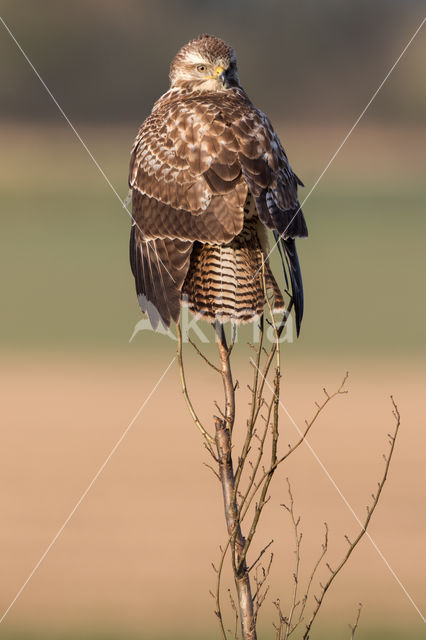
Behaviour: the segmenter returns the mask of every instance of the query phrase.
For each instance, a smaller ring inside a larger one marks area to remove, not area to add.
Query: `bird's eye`
[[[203,73],[204,72],[207,70],[207,66],[202,64],[198,65],[197,64],[197,69],[198,71]]]

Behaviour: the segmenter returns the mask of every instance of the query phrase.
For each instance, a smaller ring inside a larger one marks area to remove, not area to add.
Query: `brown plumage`
[[[155,329],[160,321],[167,327],[178,320],[182,303],[209,321],[220,320],[250,321],[261,314],[265,303],[262,276],[273,295],[275,309],[284,309],[284,301],[268,264],[265,226],[273,230],[283,249],[282,256],[289,268],[298,332],[303,312],[303,291],[299,265],[293,237],[308,235],[297,197],[297,185],[301,183],[291,169],[283,148],[268,118],[253,106],[239,83],[235,55],[232,48],[216,37],[203,35],[184,46],[173,60],[170,71],[171,87],[157,102],[140,129],[132,149],[129,182],[132,195],[132,226],[130,248],[130,259],[141,309],[149,315]]]

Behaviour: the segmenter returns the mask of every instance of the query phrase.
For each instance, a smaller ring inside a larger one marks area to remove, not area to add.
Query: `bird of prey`
[[[272,230],[280,250],[284,271],[288,270],[298,335],[303,314],[303,286],[294,237],[307,237],[307,227],[298,200],[297,189],[302,183],[292,170],[280,141],[268,117],[253,105],[240,84],[234,49],[219,38],[205,33],[182,47],[173,60],[170,69],[170,89],[160,97],[138,132],[131,153],[129,183],[132,201],[132,223],[130,243],[130,260],[140,307],[148,315],[154,330],[160,322],[167,328],[172,321],[178,322],[182,303],[209,322],[251,322],[263,313],[266,291],[271,297],[274,310],[285,310],[283,297],[269,266],[266,228]]]

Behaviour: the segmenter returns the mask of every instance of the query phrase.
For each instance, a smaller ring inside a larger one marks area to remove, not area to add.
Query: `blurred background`
[[[169,337],[141,330],[129,341],[140,318],[128,261],[129,218],[120,201],[126,197],[129,151],[138,128],[167,86],[169,63],[181,45],[204,31],[222,37],[236,48],[241,82],[254,103],[272,118],[294,169],[305,183],[300,199],[306,197],[424,17],[424,3],[416,0],[256,2],[250,0],[104,1],[2,0],[0,31],[0,152],[1,358],[0,509],[1,617],[107,456],[174,356],[175,344]],[[426,37],[423,27],[303,207],[311,237],[298,243],[306,294],[306,311],[300,339],[284,346],[283,400],[299,422],[310,416],[324,384],[331,392],[350,370],[350,394],[336,403],[311,437],[312,445],[359,515],[382,472],[381,457],[392,422],[389,395],[394,393],[404,421],[388,485],[370,532],[400,581],[400,585],[369,542],[365,540],[325,605],[320,622],[323,638],[348,637],[359,600],[364,604],[358,638],[421,638],[424,623],[415,606],[424,612],[424,468],[425,248]],[[112,458],[0,626],[0,637],[165,638],[218,637],[209,589],[215,583],[211,566],[225,537],[219,488],[202,463],[208,461],[182,400],[175,362]],[[304,526],[307,563],[319,547],[324,519],[333,533],[335,559],[344,548],[343,534],[357,532],[356,522],[307,449],[278,476],[260,538],[274,537],[276,560],[261,625],[265,638],[272,637],[273,600],[290,598],[293,532],[279,506],[285,497],[285,476],[290,475]],[[222,390],[188,350],[188,379],[208,422]],[[241,332],[234,358],[241,388],[247,385],[248,329]],[[96,166],[7,30],[6,24],[100,166]],[[240,427],[244,428],[245,392],[241,391]],[[294,438],[293,426],[283,418],[283,432]],[[278,255],[272,256],[273,269],[279,271]]]

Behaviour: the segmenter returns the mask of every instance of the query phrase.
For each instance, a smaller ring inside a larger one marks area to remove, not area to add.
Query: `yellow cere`
[[[218,77],[224,70],[222,66],[217,66],[215,72]]]

